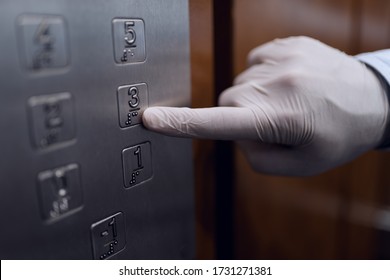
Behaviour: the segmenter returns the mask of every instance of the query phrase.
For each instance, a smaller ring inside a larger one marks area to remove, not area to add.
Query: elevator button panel
[[[139,19],[115,19],[112,21],[114,52],[114,56],[116,63],[121,64],[142,62],[146,59],[145,36],[145,29],[143,20]]]
[[[22,57],[25,65],[29,70],[36,71],[62,68],[68,65],[69,61],[69,56],[66,26],[63,17],[59,16],[37,15],[23,15],[19,17],[19,30],[21,39]]]
[[[164,106],[187,107],[191,105],[191,91],[189,17],[189,0],[104,0],[82,1],[54,0],[0,0],[0,32],[2,39],[0,45],[0,156],[0,219],[3,223],[0,232],[0,259],[194,259],[194,202],[191,140],[165,136],[148,130],[142,123],[143,114],[149,106]]]
[[[54,169],[44,171],[38,174],[39,193],[41,205],[41,212],[44,220],[50,220],[55,219],[72,212],[82,206],[83,202],[83,196],[80,181],[80,174],[78,164],[69,164],[69,165]]]
[[[122,153],[123,166],[124,178],[124,183],[125,187],[132,187],[141,183],[151,178],[153,174],[152,168],[151,151],[151,146],[150,142],[145,142],[123,150]]]
[[[94,259],[107,259],[111,257],[119,252],[125,248],[126,243],[125,222],[123,213],[119,212],[96,223],[91,226],[91,230],[93,249]]]
[[[39,149],[45,148],[75,138],[74,110],[73,107],[72,97],[70,93],[59,93],[57,94],[31,97],[28,102],[30,112],[29,117],[31,136],[32,142],[35,147]]]
[[[122,86],[117,89],[118,100],[119,116],[119,121],[120,127],[124,128],[132,126],[141,123],[143,111],[148,107],[148,95],[147,84],[143,83],[138,84]]]

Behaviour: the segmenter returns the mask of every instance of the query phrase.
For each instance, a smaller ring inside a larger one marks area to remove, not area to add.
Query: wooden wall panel
[[[212,9],[212,0],[190,0],[190,20],[192,80],[192,107],[209,107],[214,105],[213,60],[213,32]],[[193,148],[194,150],[194,164],[196,207],[196,257],[199,259],[211,259],[215,258],[215,209],[214,164],[214,144],[212,141],[198,140],[194,140]]]
[[[236,158],[235,249],[237,258],[275,259],[304,258],[326,259],[333,258],[375,258],[378,244],[374,221],[379,209],[385,207],[381,198],[385,192],[384,186],[389,180],[385,166],[389,162],[388,155],[377,152],[371,152],[346,165],[321,175],[307,178],[290,178],[261,175],[252,171],[240,151],[236,149]],[[240,72],[246,68],[246,55],[254,47],[275,38],[296,35],[305,35],[313,37],[351,54],[361,51],[386,47],[389,42],[389,23],[388,1],[355,0],[236,0],[234,8],[234,48],[235,74]]]
[[[378,226],[377,222],[383,209],[387,209],[390,202],[390,172],[388,171],[390,166],[390,154],[387,152],[370,152],[360,159],[351,163],[348,173],[345,175],[348,188],[346,188],[345,219],[346,222],[345,231],[346,248],[345,253],[345,258],[366,258],[370,257],[379,258],[378,252],[383,245],[383,241],[379,237]],[[361,0],[356,23],[358,27],[356,52],[363,52],[374,51],[381,49],[390,48],[390,2],[386,0]],[[390,238],[389,234],[385,234],[386,238]]]
[[[361,23],[360,21],[361,28],[359,50],[360,52],[373,51],[386,48],[390,48],[390,1],[386,0],[362,0],[361,17]]]
[[[389,154],[377,152],[371,152],[347,165],[322,175],[309,178],[290,178],[267,176],[254,173],[240,152],[236,149],[235,216],[235,249],[237,258],[375,258],[381,245],[375,223],[379,212],[390,204],[390,174],[385,166],[390,166]],[[246,68],[246,54],[253,48],[272,39],[295,35],[305,35],[314,37],[351,54],[390,47],[390,1],[384,0],[234,0],[234,51],[235,75]],[[206,107],[214,105],[213,56],[212,0],[190,0],[193,107]],[[215,258],[215,176],[215,147],[212,141],[197,141],[194,144],[196,199],[197,258],[207,259]]]
[[[342,50],[347,51],[349,47],[349,38],[352,27],[352,12],[353,0],[243,0],[236,0],[234,7],[234,16],[235,28],[234,32],[235,40],[234,44],[235,54],[235,64],[236,74],[245,69],[246,65],[246,56],[251,49],[261,44],[277,38],[281,38],[289,36],[304,35],[314,37]]]

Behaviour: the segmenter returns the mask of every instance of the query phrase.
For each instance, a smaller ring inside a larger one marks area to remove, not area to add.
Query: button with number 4
[[[119,120],[120,127],[124,128],[139,124],[141,123],[142,119],[142,114],[144,110],[148,107],[148,94],[147,85],[144,83],[137,84],[120,86],[117,90],[118,98]]]

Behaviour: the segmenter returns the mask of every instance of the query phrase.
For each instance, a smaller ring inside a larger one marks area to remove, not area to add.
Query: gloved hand
[[[239,144],[255,171],[272,174],[301,176],[317,174],[342,164],[375,147],[380,143],[387,122],[388,104],[384,88],[377,76],[362,63],[351,57],[316,40],[304,37],[292,37],[285,39],[278,39],[254,49],[249,56],[249,68],[235,79],[235,85],[221,94],[219,101],[220,107],[199,109],[156,107],[148,108],[143,115],[143,123],[149,129],[172,136],[204,138],[227,140],[239,140]]]

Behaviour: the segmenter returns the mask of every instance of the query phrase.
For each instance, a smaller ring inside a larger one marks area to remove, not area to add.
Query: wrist
[[[370,71],[377,79],[382,87],[383,91],[383,95],[385,110],[384,122],[381,133],[381,137],[375,146],[378,149],[383,149],[390,148],[390,126],[389,122],[390,118],[389,106],[390,102],[390,55],[390,50],[381,50],[376,52],[364,53],[360,54],[355,57],[362,62]]]
[[[390,86],[386,79],[374,68],[367,64],[366,64],[368,72],[369,71],[371,71],[378,81],[380,85],[381,90],[384,97],[384,109],[383,113],[384,123],[383,128],[382,126],[381,138],[376,146],[376,149],[385,149],[390,148],[390,121],[389,123],[390,117]]]

